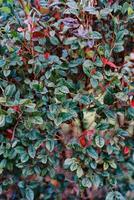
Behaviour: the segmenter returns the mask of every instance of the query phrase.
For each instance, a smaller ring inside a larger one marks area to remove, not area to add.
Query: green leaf
[[[1,11],[7,13],[8,15],[11,11],[9,7],[5,6],[4,6],[0,8]]]
[[[128,116],[133,119],[134,119],[134,108],[130,108],[132,107],[128,108]]]
[[[29,157],[27,153],[23,153],[20,158],[22,163],[24,163],[28,161],[29,159]]]
[[[121,136],[125,136],[123,137],[129,136],[129,135],[128,131],[124,130],[120,128],[118,129],[117,130],[117,134]]]
[[[97,160],[98,158],[98,154],[94,148],[90,147],[88,147],[87,150],[88,155],[94,159]]]
[[[120,192],[116,191],[114,192],[109,192],[106,197],[106,200],[126,200],[126,198],[124,198]]]
[[[102,37],[102,36],[99,32],[95,31],[93,31],[91,35],[93,39],[101,39]]]
[[[65,38],[64,43],[64,45],[70,45],[77,40],[77,37],[67,37],[69,38]]]
[[[47,155],[45,156],[41,159],[41,161],[44,165],[45,164],[47,163],[48,159]]]
[[[64,112],[60,113],[59,117],[61,120],[61,122],[60,123],[70,120],[73,118],[77,117],[76,113],[71,112],[73,113],[69,112]]]
[[[70,167],[71,172],[72,171],[74,171],[78,168],[78,164],[76,163],[72,163]]]
[[[54,45],[58,45],[59,43],[59,39],[58,41],[57,37],[53,36],[54,37],[50,37],[50,42]]]
[[[89,96],[87,95],[82,95],[79,100],[79,102],[85,105],[86,105],[90,104],[91,100]]]
[[[85,177],[87,178],[83,178],[82,181],[83,188],[84,187],[90,188],[92,185],[91,180],[90,182],[89,178]]]
[[[104,162],[103,165],[103,169],[106,170],[109,168],[109,164],[106,162]]]
[[[93,178],[92,183],[93,181],[93,185],[97,188],[98,188],[101,182],[100,176],[98,175],[94,175]]]
[[[106,109],[107,110],[104,110],[105,115],[109,118],[117,119],[116,118],[116,113],[114,111]]]
[[[89,6],[84,9],[84,10],[89,13],[93,15],[96,15],[98,12],[95,7],[91,7],[91,5],[89,8]]]
[[[64,162],[64,166],[67,167],[68,167],[75,161],[71,158],[67,158]]]
[[[5,95],[9,97],[12,97],[16,90],[16,87],[13,83],[12,85],[8,85],[5,89]]]
[[[117,166],[114,160],[108,162],[110,166],[114,169],[118,168],[117,167]]]
[[[32,123],[41,125],[42,123],[43,125],[43,120],[41,116],[36,116],[32,117]]]
[[[92,69],[93,65],[93,63],[89,60],[85,60],[83,64],[83,70],[85,74],[89,77],[90,77],[90,70]]]
[[[76,9],[77,11],[78,7],[76,1],[72,0],[73,1],[68,1],[67,4],[67,6],[71,8],[72,9]]]
[[[12,70],[3,70],[3,73],[5,77],[8,77],[10,75],[11,71]]]
[[[122,100],[127,102],[128,100],[128,95],[126,93],[122,92],[119,92],[115,94],[116,98],[122,101]]]
[[[6,168],[5,167],[7,163],[7,160],[6,159],[2,159],[4,160],[1,160],[0,165],[0,169]]]
[[[105,142],[103,138],[99,135],[98,134],[95,138],[95,142],[98,147],[102,148],[104,146]]]
[[[98,85],[98,81],[96,79],[92,78],[91,77],[90,82],[93,88],[96,88]]]
[[[120,44],[118,44],[117,42],[116,44],[113,50],[114,50],[114,52],[118,53],[124,51],[124,49],[123,44],[118,43]]]
[[[5,124],[5,115],[0,115],[0,127],[3,127]]]
[[[4,3],[3,2],[3,0],[0,0],[0,4]]]
[[[121,41],[122,41],[122,40],[125,34],[126,36],[128,34],[128,30],[124,29],[122,30],[121,30],[117,33],[116,34],[116,39],[117,43]]]
[[[98,123],[96,127],[98,130],[104,130],[108,129],[109,125],[110,124],[104,123]]]
[[[113,146],[109,144],[108,144],[106,148],[109,155],[112,154],[113,150]]]
[[[121,10],[124,15],[125,13],[125,11],[126,13],[130,5],[128,2],[125,2],[123,5],[122,10]]]
[[[0,60],[0,67],[2,68],[6,63],[6,61],[4,60]]]
[[[34,145],[30,145],[28,148],[28,153],[31,158],[34,158],[36,153],[36,151],[34,147],[32,146]]]
[[[102,67],[103,65],[103,64],[100,58],[98,57],[97,56],[95,63],[94,64],[99,67]]]
[[[133,8],[129,6],[127,12],[128,10],[128,16],[130,16],[134,14],[134,12]]]
[[[7,0],[8,3],[13,3],[14,0]]]
[[[60,92],[67,94],[69,93],[69,89],[65,86],[62,86],[59,88]]]
[[[32,189],[30,188],[26,188],[26,199],[29,200],[34,200],[34,193]]]
[[[93,160],[90,164],[90,165],[92,169],[96,169],[97,165],[98,164],[94,161]]]
[[[77,175],[79,179],[82,175],[83,176],[84,173],[82,168],[79,166],[77,169]]]
[[[109,91],[107,91],[104,97],[104,103],[108,105],[110,105],[114,103],[114,98],[113,94]]]
[[[43,48],[40,46],[36,46],[35,45],[34,50],[40,53],[42,53],[43,52]]]
[[[101,9],[100,14],[101,17],[108,17],[106,16],[112,12],[112,9],[108,8],[103,8],[105,9]]]
[[[48,151],[52,152],[54,148],[54,141],[53,140],[50,140],[46,141],[46,147]]]
[[[2,186],[0,186],[0,194],[2,194]]]
[[[0,97],[0,103],[5,103],[6,102],[6,98],[4,97]]]
[[[101,81],[102,79],[103,81],[103,76],[101,72],[97,71],[92,77],[95,79],[97,79]]]
[[[25,188],[25,184],[24,181],[19,181],[18,184],[19,188],[23,188],[21,189]]]
[[[15,150],[18,154],[22,154],[26,152],[25,151],[24,147],[20,146],[17,146],[15,149]]]

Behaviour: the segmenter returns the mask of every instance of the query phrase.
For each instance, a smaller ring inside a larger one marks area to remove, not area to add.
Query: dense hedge
[[[0,0],[0,122],[0,199],[21,200],[31,200],[36,199],[49,200],[93,199],[97,200],[102,199],[111,200],[116,199],[121,200],[134,198],[131,192],[134,188],[134,145],[133,141],[134,131],[134,79],[133,25],[134,13],[132,1],[114,0],[77,0],[46,1],[40,0],[31,1],[17,0]]]

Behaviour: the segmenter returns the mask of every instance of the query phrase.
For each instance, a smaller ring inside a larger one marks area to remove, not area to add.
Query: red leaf
[[[128,85],[127,81],[126,83],[124,79],[121,79],[121,83],[123,87],[127,87]]]
[[[59,187],[59,182],[57,180],[53,179],[51,179],[50,182],[53,186],[58,187]]]
[[[103,92],[106,90],[106,89],[100,81],[99,86]]]
[[[109,65],[110,67],[115,69],[117,66],[112,62],[107,59],[108,58],[102,57],[101,60],[102,61],[104,65]]]
[[[82,135],[94,135],[95,131],[94,129],[92,130],[84,130],[82,133]]]
[[[107,65],[108,65],[112,68],[116,68],[116,66],[113,62],[109,61],[108,60]]]
[[[110,140],[108,140],[110,139],[106,140],[106,145],[110,144]]]
[[[114,3],[115,2],[117,1],[115,0],[108,0],[108,1],[110,5]]]
[[[96,72],[96,68],[95,68],[91,70],[90,73],[92,75],[94,75]]]
[[[17,106],[13,106],[11,107],[14,111],[19,112],[20,110],[20,108],[18,104]]]
[[[54,16],[55,19],[59,20],[61,16],[60,17],[60,13],[55,13]]]
[[[93,136],[95,132],[94,128],[93,130],[85,130],[83,131],[81,137],[80,135],[79,141],[82,147],[88,147],[92,142],[92,136]]]
[[[133,109],[134,107],[134,100],[131,100],[130,103],[130,105]]]
[[[48,52],[47,51],[44,55],[44,58],[47,59],[50,57],[50,53]]]
[[[129,153],[130,151],[129,147],[126,146],[126,148],[125,146],[123,152],[125,155]]]
[[[32,36],[33,39],[44,38],[45,36],[43,32],[34,32]]]
[[[40,7],[40,3],[39,0],[34,0],[34,4],[37,9],[41,8]]]
[[[85,136],[81,136],[79,139],[79,141],[82,147],[86,147],[86,140]]]
[[[60,30],[63,30],[64,26],[64,24],[62,22],[60,25]]]
[[[49,37],[49,30],[48,29],[44,29],[43,33],[44,31],[44,36],[47,37]]]
[[[113,0],[108,0],[108,1],[110,4],[113,3]]]
[[[108,60],[104,57],[102,57],[101,60],[102,61],[104,65],[106,65]]]
[[[12,139],[13,131],[12,129],[7,129],[5,135],[7,136],[5,137],[11,140]]]
[[[12,134],[14,132],[12,131],[14,130],[10,129],[5,130],[8,132],[6,133]]]

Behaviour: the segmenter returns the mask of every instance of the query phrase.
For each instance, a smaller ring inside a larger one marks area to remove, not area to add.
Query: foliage
[[[134,150],[133,138],[134,130],[134,86],[133,77],[134,73],[133,68],[134,56],[132,44],[133,40],[133,22],[134,14],[132,2],[128,0],[124,1],[100,0],[101,1],[90,0],[45,1],[39,0],[30,1],[18,0],[0,0],[0,42],[0,136],[0,170],[1,176],[0,180],[1,184],[0,189],[2,195],[6,195],[8,199],[25,199],[29,200],[38,199],[84,199],[87,197],[91,199],[99,199],[95,193],[101,189],[106,188],[107,196],[102,190],[102,198],[108,200],[116,199],[123,200],[127,198],[128,192],[133,190],[134,186],[133,178]],[[127,186],[122,182],[125,178],[129,181]]]

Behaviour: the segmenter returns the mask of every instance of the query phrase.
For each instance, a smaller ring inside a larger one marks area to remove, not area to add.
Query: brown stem
[[[12,136],[11,141],[13,141],[15,135],[15,131],[19,123],[22,116],[22,112],[21,112],[18,117],[17,120],[17,121],[13,129],[13,133]]]
[[[23,0],[19,0],[19,2],[21,5],[25,13],[26,18],[27,16],[27,14],[25,8],[25,1]]]

